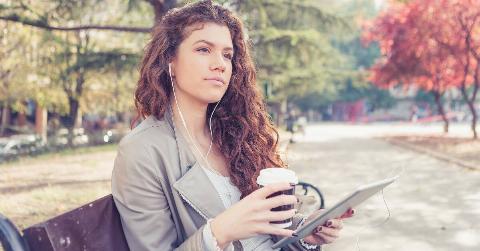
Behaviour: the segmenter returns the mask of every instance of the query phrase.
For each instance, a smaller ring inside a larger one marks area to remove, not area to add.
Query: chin
[[[225,92],[221,92],[223,93],[218,93],[214,94],[204,97],[204,99],[203,99],[205,102],[210,104],[211,103],[215,103],[221,100],[222,97],[224,96]]]
[[[210,104],[212,103],[216,103],[221,100],[222,97],[221,96],[219,97],[214,97],[216,98],[212,97],[205,100],[206,102],[206,103]]]

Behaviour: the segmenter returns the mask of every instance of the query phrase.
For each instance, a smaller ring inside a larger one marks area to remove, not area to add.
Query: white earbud
[[[172,78],[171,67],[171,63],[168,64],[169,70],[169,74],[171,80]]]

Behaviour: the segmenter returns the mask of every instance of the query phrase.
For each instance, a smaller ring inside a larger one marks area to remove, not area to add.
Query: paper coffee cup
[[[291,188],[287,190],[281,191],[274,193],[266,198],[269,198],[283,194],[290,195],[295,195],[295,185],[298,184],[298,179],[295,173],[291,170],[284,168],[267,168],[261,170],[259,175],[257,178],[257,184],[261,187],[263,187],[270,184],[282,182],[287,182],[292,184]],[[269,222],[273,225],[282,228],[286,228],[292,225],[292,218],[281,221]],[[271,211],[283,211],[290,210],[294,208],[294,204],[290,204],[292,205],[287,205],[281,206],[271,209]]]

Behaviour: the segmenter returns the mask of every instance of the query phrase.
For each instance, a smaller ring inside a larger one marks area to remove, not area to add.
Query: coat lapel
[[[182,177],[173,184],[173,186],[190,205],[204,217],[209,218],[213,218],[225,210],[224,206],[219,197],[216,190],[213,186],[205,172],[199,164],[195,163]]]
[[[204,217],[209,218],[213,218],[225,210],[225,208],[215,188],[206,174],[198,162],[196,162],[195,158],[188,145],[187,141],[175,127],[173,121],[173,117],[170,105],[165,114],[166,119],[173,130],[177,144],[179,156],[179,162],[182,176],[173,185],[174,189],[199,213]]]

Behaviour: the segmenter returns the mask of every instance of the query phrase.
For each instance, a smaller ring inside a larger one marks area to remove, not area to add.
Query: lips
[[[218,84],[225,85],[225,82],[222,78],[218,77],[213,77],[209,78],[204,79],[210,81],[218,82]]]

